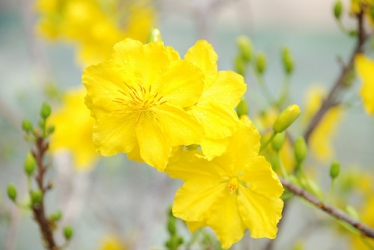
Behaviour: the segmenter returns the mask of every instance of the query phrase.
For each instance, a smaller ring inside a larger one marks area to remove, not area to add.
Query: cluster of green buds
[[[177,228],[177,218],[172,214],[172,210],[170,207],[168,213],[167,230],[170,236],[170,238],[166,241],[165,246],[170,250],[176,250],[178,249],[180,245],[182,245],[184,241],[182,237],[178,235]]]
[[[57,223],[62,219],[62,212],[58,211],[51,214],[47,217],[45,214],[44,201],[44,196],[48,190],[52,189],[53,185],[51,182],[46,185],[44,183],[44,175],[49,166],[49,165],[43,163],[43,159],[48,148],[48,143],[49,137],[55,130],[54,126],[47,126],[47,120],[51,114],[51,106],[47,103],[43,103],[40,112],[40,117],[38,122],[38,126],[34,126],[27,118],[22,121],[22,128],[26,135],[26,139],[34,144],[35,148],[27,153],[24,162],[24,171],[27,177],[30,202],[26,204],[20,204],[17,200],[17,190],[14,184],[9,184],[8,187],[7,192],[9,199],[13,201],[15,205],[32,211],[35,221],[40,224],[48,224],[49,228],[43,227],[43,230],[49,230],[50,233],[57,229]],[[63,232],[67,244],[73,235],[73,230],[71,226],[65,226]],[[44,236],[47,233],[43,231],[42,235]],[[47,242],[46,238],[43,240]],[[49,245],[51,247],[57,247]]]

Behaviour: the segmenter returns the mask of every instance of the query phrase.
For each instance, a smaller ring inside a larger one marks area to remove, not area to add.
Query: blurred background
[[[237,52],[235,40],[240,35],[247,35],[252,40],[256,51],[264,51],[267,57],[268,67],[265,79],[271,91],[278,93],[284,77],[280,56],[281,46],[286,45],[291,49],[295,64],[295,71],[291,79],[290,102],[298,104],[303,109],[310,86],[317,83],[329,90],[340,72],[339,55],[344,61],[352,51],[355,41],[345,35],[339,30],[332,13],[333,0],[298,1],[292,0],[157,0],[152,3],[156,11],[156,25],[161,31],[164,43],[175,48],[182,55],[199,39],[207,39],[214,47],[219,56],[218,65],[220,70],[234,70],[234,58]],[[0,0],[0,249],[42,249],[39,232],[36,224],[32,221],[30,212],[18,209],[6,196],[6,186],[12,181],[18,188],[20,200],[27,199],[26,177],[23,171],[23,163],[26,154],[32,145],[24,140],[20,122],[25,118],[37,123],[40,106],[45,101],[51,102],[54,111],[61,105],[61,93],[81,85],[82,64],[77,58],[77,45],[69,41],[46,39],[36,33],[36,25],[41,14],[37,14],[34,0]],[[76,169],[68,152],[60,152],[48,157],[55,164],[46,179],[53,180],[55,187],[47,196],[47,210],[51,212],[60,209],[64,214],[62,223],[74,225],[75,235],[68,249],[100,249],[106,238],[119,237],[129,249],[163,249],[168,236],[166,229],[167,211],[181,182],[173,180],[143,164],[129,161],[126,156],[121,154],[108,158],[100,158],[90,170],[82,171]],[[334,159],[339,159],[343,169],[360,168],[373,172],[373,160],[374,120],[369,118],[362,109],[357,96],[358,85],[351,94],[354,104],[345,114],[333,140],[335,151]],[[349,238],[326,227],[313,227],[315,223],[328,217],[295,199],[289,209],[273,249],[290,249],[299,241],[303,242],[305,249],[350,249]],[[324,162],[308,159],[308,163],[314,170],[316,181],[327,191],[329,183],[328,174],[329,161]],[[267,244],[267,240],[254,240],[249,238],[247,233],[241,244],[232,249],[258,249]],[[302,133],[301,126],[296,125],[292,132],[297,136]],[[259,107],[249,105],[251,114],[261,111]],[[349,27],[352,23],[347,15],[343,20]],[[252,77],[245,79],[248,85],[254,84]],[[182,234],[189,235],[181,223]],[[62,234],[57,231],[58,239],[62,242]]]

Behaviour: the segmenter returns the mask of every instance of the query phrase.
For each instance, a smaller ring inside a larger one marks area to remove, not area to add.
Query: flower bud
[[[273,125],[273,128],[274,132],[278,133],[282,132],[290,126],[296,119],[301,113],[300,109],[297,105],[293,104],[289,106],[284,110],[281,113],[277,118]]]
[[[246,71],[246,67],[245,62],[241,56],[239,55],[237,55],[234,60],[235,71],[239,74],[243,76],[245,75]]]
[[[47,134],[52,134],[55,130],[55,126],[51,125],[53,126],[49,126],[47,129]]]
[[[293,72],[294,68],[294,62],[290,51],[288,47],[283,47],[281,52],[282,56],[282,61],[284,69],[286,73],[287,74],[291,74]]]
[[[7,190],[8,197],[13,201],[15,201],[17,197],[17,190],[15,186],[13,185],[15,184],[9,184]]]
[[[22,129],[27,133],[31,131],[33,127],[32,128],[32,124],[28,119],[24,119],[22,122]]]
[[[149,33],[148,35],[147,42],[148,43],[161,41],[162,43],[162,38],[160,30],[156,28],[152,28]]]
[[[308,150],[307,145],[305,141],[304,137],[300,136],[295,140],[294,145],[294,153],[296,161],[300,164],[304,161],[307,155]]]
[[[66,240],[70,240],[73,235],[74,231],[72,227],[70,226],[66,226],[64,229],[64,235]]]
[[[59,221],[62,217],[62,212],[60,211],[56,211],[56,212],[50,215],[50,220],[56,222],[54,221]]]
[[[42,118],[45,119],[46,119],[50,116],[51,112],[51,108],[49,104],[45,102],[42,105],[40,113]]]
[[[251,40],[246,36],[242,35],[242,36],[237,37],[236,42],[237,45],[240,53],[240,55],[244,62],[250,62],[252,55],[253,50],[253,46]]]
[[[39,204],[42,200],[43,199],[43,195],[42,191],[38,189],[39,190],[32,191],[31,194],[31,200],[33,205]]]
[[[176,218],[174,216],[170,216],[168,220],[167,229],[170,234],[171,235],[175,235],[176,233]]]
[[[267,62],[265,54],[263,52],[259,52],[257,55],[256,62],[256,69],[259,74],[261,74],[265,71],[267,66]]]
[[[24,170],[28,176],[31,176],[33,173],[35,169],[36,165],[36,161],[34,157],[31,152],[28,152],[28,153],[25,160],[24,165]]]
[[[330,169],[330,175],[331,179],[333,179],[337,178],[340,172],[340,163],[337,161],[335,161],[331,164]]]
[[[333,10],[335,18],[338,20],[342,17],[341,16],[343,10],[343,6],[341,1],[339,0],[336,2],[335,3]]]
[[[284,132],[280,132],[282,133],[277,133],[272,141],[272,148],[277,152],[281,149],[284,143],[286,138],[286,133]]]
[[[248,103],[247,102],[245,98],[242,98],[238,105],[237,104],[236,110],[238,117],[241,117],[243,115],[248,115],[249,111]]]

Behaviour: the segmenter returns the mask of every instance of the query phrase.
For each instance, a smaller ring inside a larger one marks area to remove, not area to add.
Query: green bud
[[[246,71],[246,67],[245,62],[241,56],[239,55],[237,55],[234,60],[235,71],[239,74],[243,76],[245,75]]]
[[[336,2],[335,3],[333,10],[335,18],[338,20],[342,17],[341,16],[343,10],[343,6],[341,1],[339,0]]]
[[[40,119],[38,125],[39,123],[39,127],[44,130],[46,123],[44,119]]]
[[[294,68],[294,62],[290,51],[288,47],[287,48],[286,46],[282,48],[282,53],[281,51],[282,56],[282,60],[284,69],[286,73],[287,74],[291,74],[293,72]]]
[[[51,108],[49,104],[45,102],[42,105],[40,113],[42,118],[45,119],[46,119],[50,116],[51,112]]]
[[[39,204],[42,200],[43,199],[43,195],[42,191],[38,189],[39,190],[32,191],[31,194],[31,200],[33,205]]]
[[[32,124],[28,119],[24,119],[22,122],[22,129],[27,133],[31,131],[33,127],[32,128]]]
[[[162,38],[160,30],[156,28],[152,28],[149,33],[148,35],[147,42],[148,43],[161,41],[162,43]]]
[[[14,187],[14,183],[13,185],[12,183],[8,185],[7,192],[9,198],[13,201],[15,201],[17,197],[17,190],[15,186]]]
[[[272,141],[272,148],[277,152],[281,149],[284,143],[286,138],[286,133],[284,132],[280,132],[282,133],[277,133]]]
[[[237,44],[240,54],[240,55],[244,62],[250,62],[252,55],[253,50],[253,46],[251,40],[246,36],[242,35],[238,37],[237,36],[236,43]]]
[[[297,118],[301,113],[301,111],[299,107],[297,105],[293,104],[289,106],[284,110],[281,113],[277,118],[273,125],[273,128],[274,132],[278,133],[282,132],[288,128]]]
[[[64,229],[64,235],[66,240],[70,240],[72,237],[74,233],[73,228],[70,226],[66,226]]]
[[[294,141],[294,153],[296,161],[300,164],[304,161],[307,155],[308,151],[307,145],[305,141],[304,137],[300,136]]]
[[[36,161],[34,157],[31,152],[28,152],[28,153],[25,160],[24,165],[24,170],[28,176],[31,176],[33,173],[35,169],[36,165]]]
[[[171,235],[175,235],[176,233],[176,218],[173,216],[169,217],[169,218],[167,226],[168,231],[170,234]]]
[[[340,172],[340,163],[337,161],[335,161],[331,164],[330,169],[330,175],[331,179],[333,179],[337,178]]]
[[[56,212],[50,215],[50,220],[53,221],[59,221],[62,217],[62,212],[60,211],[56,211]]]
[[[245,98],[242,98],[238,105],[237,104],[236,110],[238,117],[241,117],[243,115],[248,115],[249,113],[249,109],[248,104]]]
[[[265,54],[263,52],[259,52],[257,55],[256,62],[256,69],[259,74],[261,74],[266,70],[267,64],[267,60]]]
[[[47,129],[47,134],[52,134],[55,130],[55,126],[51,125],[53,126],[49,126]]]

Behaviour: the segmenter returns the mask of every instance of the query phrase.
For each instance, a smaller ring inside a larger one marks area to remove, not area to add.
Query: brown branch
[[[33,215],[35,220],[39,226],[42,237],[46,247],[51,250],[57,250],[60,248],[56,244],[53,235],[53,230],[49,221],[46,215],[44,203],[44,197],[46,192],[48,188],[44,186],[44,175],[47,169],[47,166],[43,164],[44,155],[48,148],[48,143],[41,135],[36,135],[36,149],[32,152],[36,160],[37,166],[37,172],[35,178],[37,185],[39,189],[42,193],[42,197],[40,202],[36,204],[32,204],[32,209]]]
[[[374,229],[369,227],[361,222],[351,217],[340,209],[334,207],[324,203],[314,196],[305,190],[280,177],[279,178],[280,180],[284,187],[285,187],[289,190],[296,195],[301,197],[307,201],[311,203],[321,210],[325,212],[339,220],[346,222],[358,230],[362,233],[362,235],[370,238],[374,238]]]
[[[365,33],[364,24],[364,14],[362,10],[361,12],[356,15],[356,17],[358,22],[358,26],[357,43],[349,59],[347,64],[343,67],[341,72],[332,88],[329,93],[326,99],[324,99],[322,104],[318,112],[314,116],[309,124],[304,135],[304,137],[307,143],[312,133],[316,127],[320,122],[326,113],[333,107],[339,104],[338,95],[339,91],[345,87],[344,83],[348,75],[353,68],[355,56],[362,51],[363,46],[370,36]]]

